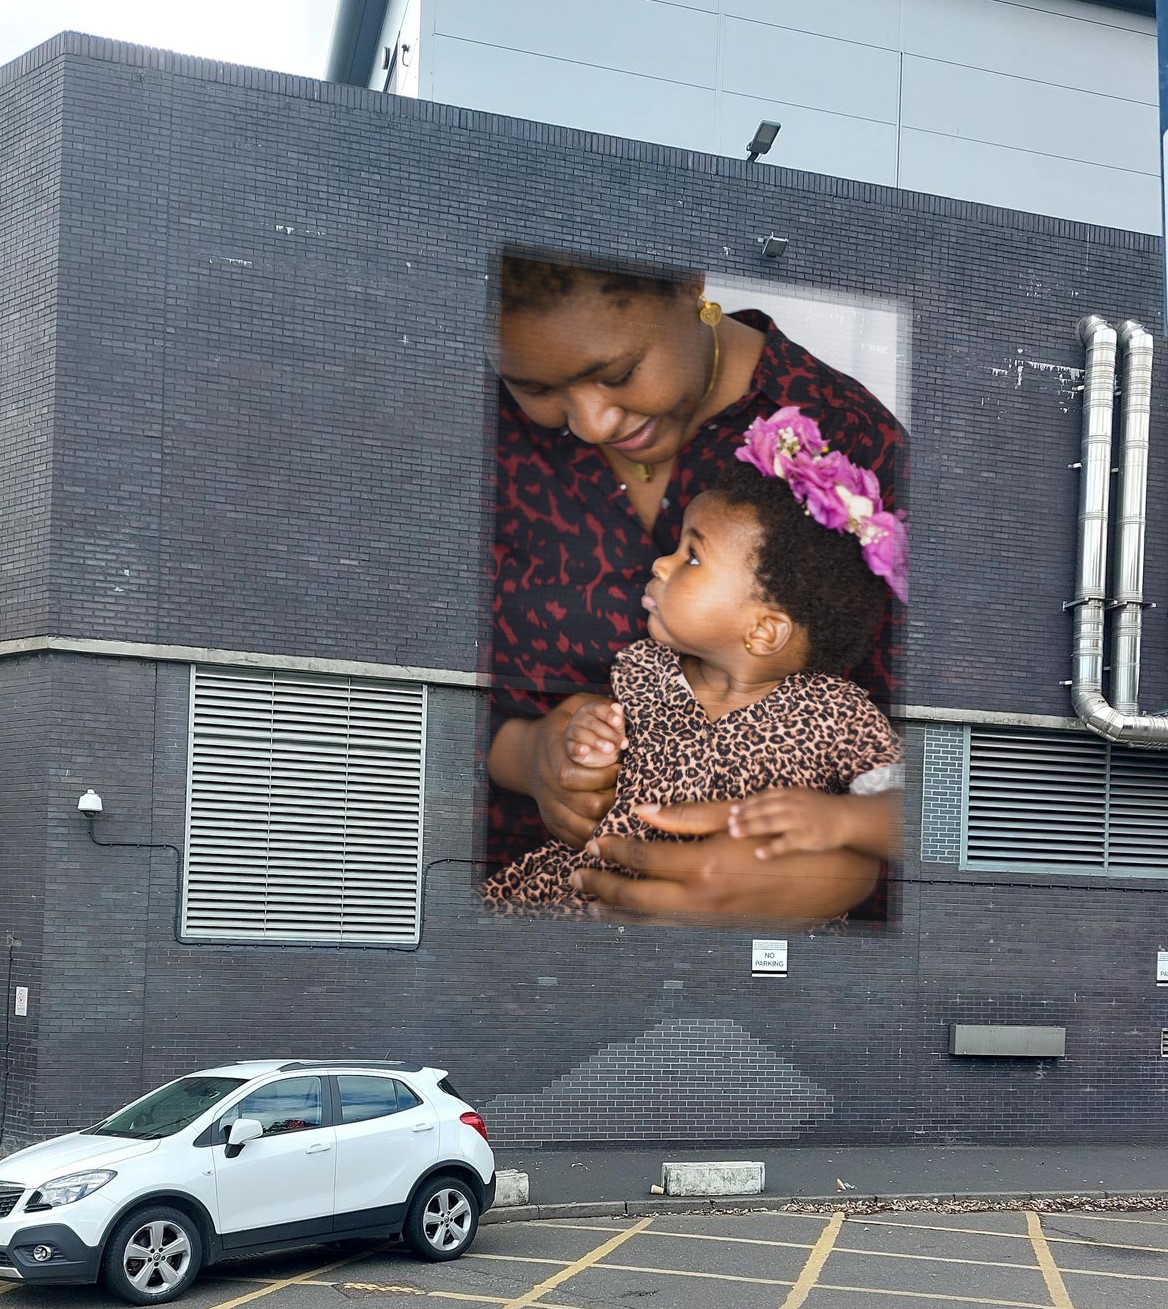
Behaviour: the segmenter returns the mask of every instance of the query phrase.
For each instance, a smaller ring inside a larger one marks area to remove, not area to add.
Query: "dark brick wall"
[[[0,990],[4,1004],[0,1030],[0,1153],[19,1143],[35,1113],[40,1018],[45,1008],[42,979],[46,860],[46,824],[50,762],[55,754],[50,736],[53,722],[51,683],[46,661],[34,655],[0,660],[0,718],[3,746],[0,752]],[[29,987],[28,1015],[23,1018],[15,1014],[16,987]]]
[[[54,353],[57,299],[62,93],[59,69],[42,65],[20,78],[0,83],[0,522],[3,526],[3,552],[0,561],[0,642],[46,631],[49,621],[50,578],[48,552],[54,395]]]
[[[58,634],[474,670],[480,661],[491,388],[482,357],[491,256],[503,239],[672,259],[720,275],[898,297],[911,321],[914,569],[909,703],[1067,714],[1069,621],[1079,431],[1074,322],[1087,311],[1158,326],[1159,242],[1140,236],[790,172],[68,37],[23,63],[0,91],[56,86],[62,108],[60,299],[38,298],[56,329],[52,594]],[[428,728],[425,927],[418,951],[190,946],[175,941],[176,873],[169,851],[98,850],[73,807],[90,784],[106,798],[103,838],[181,844],[185,804],[187,670],[179,664],[58,655],[0,663],[8,689],[35,682],[25,729],[4,731],[0,766],[16,777],[33,866],[28,916],[44,934],[35,1060],[12,1063],[11,1119],[29,1136],[72,1125],[181,1070],[236,1054],[395,1053],[444,1061],[514,1141],[601,1134],[606,1121],[652,1138],[635,1099],[686,1113],[694,1139],[726,1133],[715,1060],[730,1057],[753,1088],[740,1131],[756,1140],[766,1121],[828,1141],[1158,1137],[1168,1061],[1157,1058],[1163,1003],[1149,979],[1162,935],[1153,884],[971,877],[948,864],[910,864],[896,890],[897,925],[878,932],[792,934],[788,978],[751,978],[749,932],[481,920],[469,892],[482,752],[478,693],[432,687]],[[952,1060],[945,1052],[951,1021],[1066,1022],[1068,1058],[1042,1065]],[[1167,581],[1166,460],[1157,450],[1151,475],[1147,595],[1159,599]],[[1164,605],[1146,620],[1144,700],[1168,703]],[[792,241],[779,269],[760,260],[754,237],[774,228]],[[41,581],[23,561],[15,579],[43,608],[23,630],[48,635]],[[586,1089],[623,1071],[636,1094],[588,1102]],[[44,755],[40,775],[22,771],[30,738]],[[1164,424],[1160,361],[1153,430]]]

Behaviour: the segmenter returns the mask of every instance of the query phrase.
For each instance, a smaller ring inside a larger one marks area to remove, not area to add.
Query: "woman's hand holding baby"
[[[496,734],[488,756],[488,773],[497,786],[534,797],[542,818],[552,834],[575,848],[582,848],[613,803],[619,760],[614,751],[605,762],[586,766],[571,754],[567,745],[567,727],[577,711],[590,706],[606,709],[611,703],[607,698],[577,694],[563,701],[541,719],[509,719]]]
[[[567,725],[565,737],[568,754],[573,761],[584,767],[597,768],[608,767],[618,761],[619,753],[628,747],[622,705],[593,699],[575,711]]]

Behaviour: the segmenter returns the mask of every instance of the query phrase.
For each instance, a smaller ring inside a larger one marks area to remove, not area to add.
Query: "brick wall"
[[[503,239],[670,260],[718,275],[897,298],[912,324],[914,590],[907,703],[1066,715],[1076,491],[1078,317],[1089,310],[1158,327],[1158,243],[1149,238],[593,135],[70,37],[50,43],[0,77],[10,124],[40,134],[61,178],[59,258],[18,319],[28,338],[52,342],[30,389],[54,367],[52,575],[34,550],[4,573],[26,604],[18,632],[473,670],[483,661],[492,388],[482,354],[493,256]],[[912,729],[909,839],[929,862],[911,858],[894,890],[896,924],[878,931],[792,933],[788,978],[750,976],[750,932],[482,920],[470,893],[482,755],[482,702],[473,690],[432,686],[428,734],[424,931],[417,951],[183,945],[174,938],[177,874],[170,852],[97,849],[73,809],[87,785],[107,798],[106,838],[183,843],[188,671],[176,662],[60,654],[0,662],[7,693],[27,695],[24,725],[5,719],[0,774],[17,779],[23,836],[4,844],[4,893],[27,877],[35,1020],[9,1043],[10,1128],[28,1137],[73,1125],[182,1070],[234,1055],[398,1054],[443,1062],[472,1097],[495,1106],[501,1142],[603,1137],[618,1109],[627,1135],[726,1136],[710,1055],[737,1059],[746,1085],[736,1131],[826,1140],[1112,1138],[1161,1136],[1163,1001],[1151,978],[1162,931],[1156,882],[975,877],[955,867],[950,726]],[[951,1021],[1066,1022],[1068,1058],[1040,1065],[951,1059],[945,1051]],[[1164,605],[1146,620],[1145,703],[1168,703]],[[1149,524],[1147,592],[1154,600],[1168,581],[1168,526],[1160,513]],[[773,229],[792,241],[783,264],[763,263],[754,238]],[[585,1089],[623,1077],[636,1092],[617,1105]],[[1168,460],[1155,453],[1148,502],[1165,503]],[[32,427],[19,430],[15,458],[46,440]],[[1163,361],[1158,361],[1154,430],[1163,425]]]

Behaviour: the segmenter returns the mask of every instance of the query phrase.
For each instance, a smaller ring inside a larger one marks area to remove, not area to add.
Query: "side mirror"
[[[242,1149],[246,1142],[259,1138],[263,1135],[263,1126],[258,1120],[245,1118],[241,1118],[234,1121],[228,1130],[227,1145],[225,1153],[227,1157],[234,1158]]]

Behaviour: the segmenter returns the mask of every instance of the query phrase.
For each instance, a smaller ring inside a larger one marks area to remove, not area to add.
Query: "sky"
[[[0,0],[0,66],[62,31],[72,30],[208,58],[322,79],[325,71],[337,0],[31,0]]]

